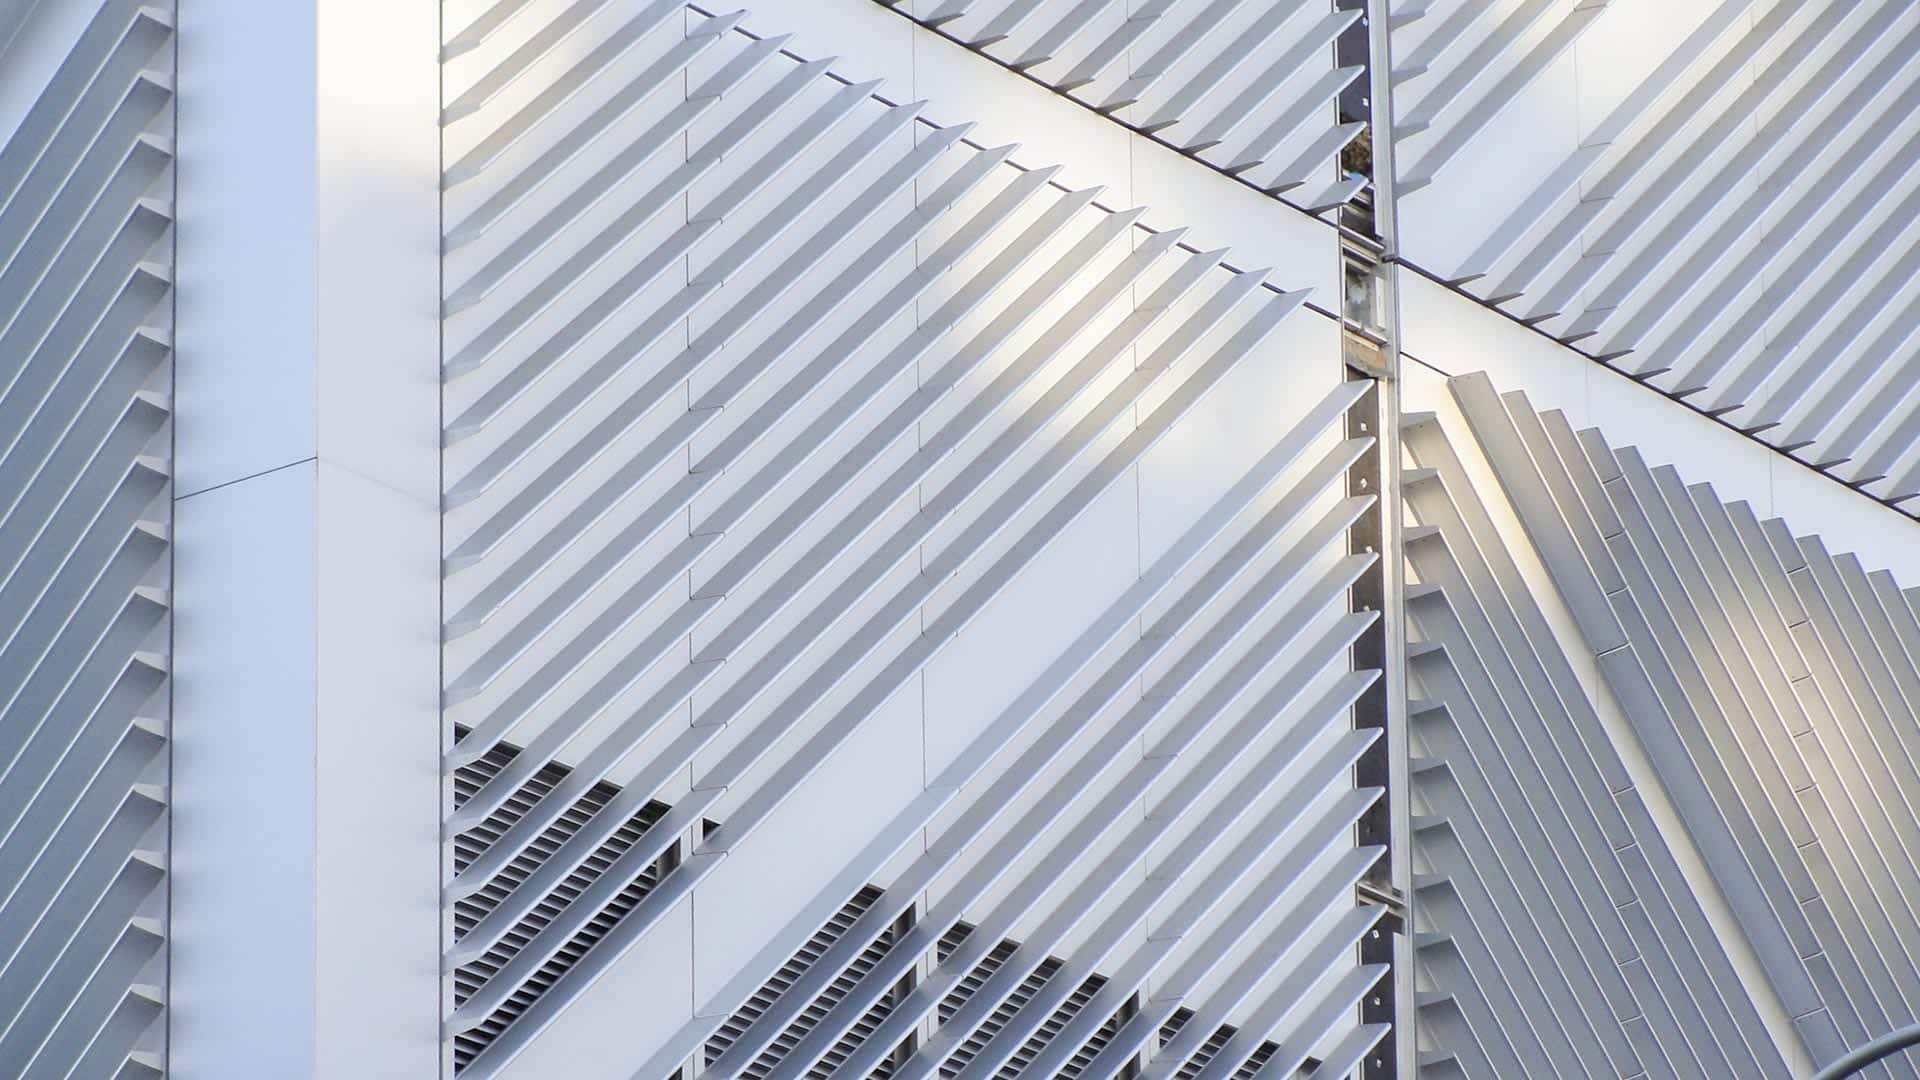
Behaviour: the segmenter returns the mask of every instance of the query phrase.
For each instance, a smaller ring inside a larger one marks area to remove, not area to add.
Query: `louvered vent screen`
[[[1175,1080],[1196,1080],[1238,1031],[1233,1025],[1222,1025],[1172,1074]],[[1279,1049],[1279,1044],[1267,1040],[1258,1046],[1245,1064],[1233,1074],[1233,1080],[1246,1080],[1257,1074],[1259,1070]],[[1193,1017],[1192,1010],[1181,1008],[1161,1027],[1159,1041],[1162,1047],[1171,1045]]]
[[[1088,1043],[1075,1053],[1061,1075],[1068,1080],[1076,1080],[1087,1076],[1086,1068],[1111,1042],[1121,1027],[1135,1012],[1134,1001],[1130,1001],[1105,1021]],[[1130,1061],[1120,1075],[1122,1078],[1137,1075],[1137,1065]]]
[[[828,992],[806,1010],[801,1021],[796,1023],[782,1037],[780,1046],[793,1046],[857,986],[892,948],[909,924],[904,917],[863,951],[858,959],[836,978]],[[814,1080],[825,1080],[836,1075],[838,1069],[852,1053],[866,1042],[892,1012],[895,1006],[912,988],[913,980],[910,974],[865,1012],[846,1035],[841,1038],[807,1074]],[[893,1055],[868,1074],[875,1080],[884,1080],[894,1075],[896,1062],[902,1053]],[[901,1052],[912,1048],[912,1037],[902,1043]]]
[[[1020,72],[1115,123],[1304,210],[1316,212],[1341,204],[1365,188],[1366,176],[1332,168],[1367,128],[1332,107],[1350,87],[1366,93],[1365,65],[1338,66],[1333,45],[1361,16],[1356,8],[1328,11],[1329,5],[1160,0],[1125,19],[1089,15],[1101,7],[1074,0],[953,0],[916,4],[879,0],[884,5],[982,56]]]
[[[1065,1003],[1054,1011],[1042,1024],[1039,1031],[1025,1043],[1009,1065],[1002,1068],[1000,1076],[1020,1075],[1029,1063],[1082,1011],[1107,982],[1106,978],[1096,974],[1088,977],[1074,990]],[[1077,1077],[1081,1069],[1096,1056],[1117,1029],[1120,1015],[1117,1011],[1071,1060],[1075,1064],[1062,1074],[1066,1077]]]
[[[1193,1010],[1182,1006],[1164,1021],[1158,1033],[1158,1045],[1163,1047],[1173,1042],[1192,1020],[1194,1016]]]
[[[810,969],[880,897],[883,891],[869,886],[858,893],[831,918],[706,1041],[705,1052],[708,1065],[716,1062],[807,973]],[[780,1033],[765,1052],[757,1056],[742,1075],[768,1078],[787,1052],[809,1033],[819,1021],[867,973],[894,942],[896,933],[889,929],[822,993],[802,1010],[799,1018]],[[828,1057],[834,1063],[843,1059],[886,1014],[867,1017]],[[809,1076],[832,1075],[816,1067]],[[890,1001],[880,1008],[891,1008]]]
[[[1231,1026],[1222,1026],[1216,1030],[1188,1060],[1184,1062],[1175,1075],[1176,1080],[1195,1080],[1225,1045],[1235,1032]]]
[[[1058,959],[1050,957],[1024,979],[1018,986],[942,1065],[940,1074],[945,1077],[958,1076],[991,1039],[1000,1032],[1029,1001],[1042,990],[1062,965]],[[968,983],[975,988],[985,983],[1016,949],[1013,942],[1003,942],[969,974]],[[1018,1075],[1017,1070],[1004,1069],[995,1075],[1002,1077]]]
[[[669,807],[651,801],[476,959],[454,970],[455,1004],[462,1004],[501,970],[529,940],[588,889],[607,866],[633,846]],[[671,865],[672,852],[622,890],[557,953],[520,986],[482,1024],[454,1036],[455,1068],[460,1071],[543,994],[653,888]],[[619,787],[604,782],[591,788],[531,845],[477,891],[454,902],[455,941],[463,939],[505,898],[522,885],[538,866],[619,793]],[[538,771],[479,826],[454,838],[455,874],[464,871],[499,836],[567,776],[568,768],[550,763]],[[517,747],[503,744],[455,772],[454,802],[458,808],[520,753]]]
[[[1435,1007],[1422,1013],[1422,1050],[1461,1075],[1544,1075],[1578,1067],[1620,1075],[1786,1077],[1798,1074],[1786,1049],[1820,1062],[1914,1014],[1895,990],[1896,970],[1912,970],[1916,922],[1911,905],[1883,903],[1890,874],[1913,875],[1911,815],[1898,792],[1915,790],[1911,707],[1920,676],[1920,591],[1701,483],[1649,458],[1477,374],[1450,380],[1454,409],[1411,418],[1403,440],[1415,468],[1402,472],[1407,510],[1424,527],[1409,536],[1410,685],[1422,698],[1410,717],[1419,957]],[[1558,629],[1522,568],[1536,559],[1570,623]],[[1742,938],[1753,952],[1751,973],[1737,971],[1715,942]],[[1504,499],[1525,533],[1509,541],[1493,525]],[[1790,1033],[1765,1021],[1766,994],[1793,1019]],[[1715,914],[1701,877],[1740,902]],[[1912,1061],[1894,1061],[1886,1075],[1919,1076]],[[1541,932],[1552,963],[1532,963]],[[1499,484],[1472,476],[1477,457]],[[1502,931],[1533,919],[1542,931]]]
[[[771,1080],[789,1051],[801,1043],[830,1012],[844,1000],[892,948],[902,927],[898,924],[881,934],[804,1009],[742,1073],[753,1080]],[[835,1075],[835,1069],[859,1048],[889,1014],[898,998],[910,984],[910,977],[870,1008],[806,1075],[815,1080],[825,1080]],[[850,916],[844,924],[837,918],[827,929],[842,928],[870,908],[881,892],[870,887],[862,890],[841,912],[841,918]],[[892,1076],[893,1062],[889,1059],[871,1074],[876,1077]]]

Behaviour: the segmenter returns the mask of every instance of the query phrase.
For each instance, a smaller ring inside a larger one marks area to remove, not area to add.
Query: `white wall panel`
[[[311,1019],[317,1008],[312,930],[318,896],[314,782],[316,677],[310,660],[317,651],[317,594],[309,575],[315,544],[316,466],[306,464],[181,500],[176,509],[183,549],[177,571],[183,587],[178,626],[180,658],[175,706],[181,721],[175,760],[177,857],[173,1041],[175,1072],[190,1076],[234,1076],[241,1067],[264,1067],[298,1074],[312,1069],[315,1055]],[[230,978],[231,971],[257,965],[272,981],[251,983]],[[284,807],[281,814],[231,812],[233,803]],[[236,881],[233,867],[244,862],[252,887]]]
[[[180,236],[180,257],[192,270],[183,282],[180,300],[182,347],[235,356],[264,357],[303,349],[283,328],[317,325],[317,223],[309,214],[281,215],[279,207],[317,205],[316,83],[313,28],[256,4],[223,5],[184,14],[196,31],[182,44],[182,94],[204,100],[195,129],[182,133],[182,203],[222,208]],[[314,358],[309,351],[287,362],[183,367],[177,387],[183,409],[224,418],[220,425],[186,423],[180,432],[181,494],[189,494],[315,456]],[[282,217],[276,228],[261,228],[260,221]],[[276,275],[258,272],[267,266],[280,268]]]
[[[181,1076],[334,1075],[419,1077],[439,1070],[444,1046],[433,1018],[443,989],[435,949],[440,936],[439,535],[437,72],[413,60],[434,49],[436,13],[349,2],[308,5],[200,4],[181,27],[180,431],[181,515],[196,519],[196,550],[181,557],[180,799],[192,812],[175,826],[182,876],[174,917],[182,945],[174,982],[177,1071]],[[234,975],[273,956],[289,988],[275,996]],[[262,872],[262,858],[285,861],[284,872]]]

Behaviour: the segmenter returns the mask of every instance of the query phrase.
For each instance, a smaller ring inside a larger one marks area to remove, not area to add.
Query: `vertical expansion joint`
[[[1362,885],[1367,893],[1396,896],[1392,876],[1394,838],[1392,803],[1400,795],[1393,790],[1389,738],[1377,738],[1365,750],[1353,768],[1356,787],[1381,789],[1387,796],[1374,801],[1356,823],[1357,843],[1381,850]],[[1345,424],[1348,438],[1374,438],[1376,443],[1347,469],[1346,486],[1350,496],[1378,496],[1382,485],[1383,460],[1377,436],[1383,428],[1383,389],[1393,385],[1349,368],[1348,378],[1370,382],[1368,390],[1347,410]],[[1361,1017],[1364,1024],[1394,1024],[1393,935],[1404,929],[1398,916],[1369,930],[1361,943],[1361,963],[1384,965],[1381,979],[1361,1001]],[[1347,546],[1353,554],[1373,554],[1384,550],[1387,500],[1376,497],[1348,529]],[[1354,728],[1385,733],[1391,716],[1388,682],[1375,679],[1351,706]],[[1376,559],[1350,587],[1348,601],[1353,611],[1384,612],[1387,603],[1387,559]],[[1387,622],[1376,618],[1352,644],[1352,665],[1355,670],[1385,671],[1389,664]],[[1393,1033],[1390,1029],[1362,1067],[1367,1078],[1395,1076]]]
[[[1378,236],[1374,221],[1372,196],[1373,162],[1373,110],[1372,68],[1373,59],[1372,22],[1367,12],[1369,0],[1335,0],[1335,10],[1358,11],[1360,16],[1342,30],[1334,43],[1334,62],[1337,69],[1358,71],[1357,76],[1344,85],[1336,100],[1336,124],[1361,124],[1360,132],[1342,147],[1337,162],[1337,170],[1341,178],[1364,178],[1367,184],[1343,207],[1340,217],[1342,227],[1370,236]]]
[[[1359,13],[1334,41],[1334,64],[1359,71],[1336,99],[1337,124],[1358,126],[1359,133],[1343,147],[1336,167],[1342,182],[1356,184],[1356,193],[1339,210],[1341,349],[1348,380],[1370,381],[1371,389],[1348,410],[1347,435],[1374,437],[1374,446],[1348,469],[1348,493],[1382,495],[1348,530],[1351,552],[1398,551],[1401,544],[1398,463],[1399,447],[1398,316],[1388,256],[1392,206],[1377,203],[1382,191],[1375,155],[1377,123],[1386,120],[1386,110],[1376,108],[1375,91],[1386,83],[1385,72],[1375,70],[1383,56],[1387,20],[1373,18],[1381,5],[1365,0],[1335,0],[1335,8]],[[1414,1018],[1400,1003],[1412,990],[1413,972],[1399,970],[1396,958],[1412,954],[1395,943],[1411,930],[1410,894],[1402,887],[1411,861],[1406,842],[1408,792],[1397,787],[1396,777],[1405,776],[1406,733],[1394,730],[1404,715],[1402,568],[1397,559],[1381,559],[1355,582],[1349,598],[1352,608],[1382,613],[1354,644],[1353,667],[1389,673],[1366,689],[1352,708],[1355,727],[1381,731],[1355,766],[1356,785],[1379,788],[1384,794],[1360,817],[1357,841],[1383,852],[1358,888],[1362,900],[1383,903],[1389,914],[1368,930],[1359,947],[1362,964],[1377,965],[1382,975],[1359,1001],[1363,1025],[1380,1025],[1385,1033],[1360,1057],[1360,1075],[1371,1080],[1399,1075],[1415,1036],[1401,1023]]]

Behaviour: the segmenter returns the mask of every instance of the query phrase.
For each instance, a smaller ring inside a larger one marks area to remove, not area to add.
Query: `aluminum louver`
[[[939,1003],[937,1016],[943,1025],[952,1018],[1009,957],[1016,947],[1016,942],[1002,941],[970,968]],[[973,931],[973,926],[959,922],[941,938],[936,954],[939,961],[945,963]]]
[[[871,886],[856,896],[708,1039],[704,1052],[709,1065],[725,1066],[728,1051],[768,1017],[775,1004],[796,986],[808,983],[807,974],[882,893]],[[860,960],[834,978],[823,993],[803,1005],[798,1021],[781,1032],[741,1075],[760,1077],[776,1076],[790,1052],[902,938],[890,933],[867,947]],[[1062,1006],[1052,1012],[1016,1057],[995,1074],[1004,1078],[1039,1075],[1029,1067],[1079,1012],[1090,1005],[1107,980],[1098,974],[1087,977]],[[1050,956],[941,1067],[942,1075],[958,1075],[977,1051],[1016,1014],[1066,961]],[[1019,947],[1014,941],[1003,941],[971,968],[938,1005],[942,1024],[951,1019]],[[842,1074],[842,1067],[892,1009],[893,998],[884,999],[806,1075],[823,1078]],[[1110,1015],[1088,1041],[1077,1047],[1057,1076],[1081,1077],[1134,1013],[1130,1004]],[[935,952],[944,961],[972,931],[970,924],[957,922],[939,941]],[[893,1076],[896,1060],[887,1057],[867,1076]],[[911,1055],[911,1037],[895,1054]],[[1133,1075],[1138,1067],[1130,1065],[1121,1075]]]
[[[457,769],[484,760],[510,738],[523,748],[462,797],[447,826],[491,841],[460,862],[448,896],[492,905],[453,947],[453,968],[497,952],[500,966],[456,1002],[448,1027],[458,1039],[524,1007],[467,1065],[471,1075],[498,1075],[609,971],[723,879],[729,857],[788,825],[783,811],[819,772],[882,725],[876,718],[1124,483],[1214,390],[1242,378],[1303,302],[1137,221],[992,149],[786,51],[786,42],[677,4],[525,3],[452,39],[447,68],[446,698]],[[1208,1015],[1293,1026],[1314,1043],[1354,1031],[1351,1004],[1380,972],[1341,955],[1379,915],[1350,892],[1379,852],[1352,848],[1350,826],[1379,793],[1353,789],[1350,765],[1373,737],[1350,731],[1349,706],[1376,676],[1350,670],[1346,649],[1373,616],[1346,612],[1346,589],[1374,560],[1344,553],[1344,530],[1371,502],[1338,497],[1343,470],[1372,446],[1330,430],[1363,390],[1328,365],[1287,420],[1286,432],[1137,579],[1061,639],[1065,650],[922,791],[885,810],[869,843],[798,900],[792,916],[640,1071],[667,1074],[700,1053],[718,1073],[1060,1074],[1077,1055],[1090,1076],[1133,1058],[1179,1000],[1126,1004],[1161,975],[1207,997]],[[936,965],[935,988],[907,985],[941,931],[978,910],[996,941],[1040,918],[1007,972],[947,1027],[975,1058],[902,1047],[976,956]],[[1032,871],[1001,828],[1026,814],[1036,839],[1090,811],[1112,827],[1048,841],[1080,895],[1004,899],[978,853],[1000,846],[1000,870]],[[1088,739],[1129,746],[1158,743],[1126,783],[1167,785],[1163,813],[1129,827],[1118,788],[1084,808],[1010,802],[1067,769],[1098,787],[1124,781],[1115,756],[1082,753]],[[723,820],[534,1001],[509,1000],[699,822]],[[884,890],[754,1023],[729,1022],[861,886]],[[1277,933],[1341,977],[1268,987],[1269,968],[1229,960],[1241,941]],[[549,899],[650,802],[670,808],[575,894]],[[904,876],[882,874],[887,857],[949,807],[962,817]],[[1010,993],[1058,948],[1061,976],[999,1014]],[[955,873],[965,880],[930,894],[939,925],[895,926],[916,897]],[[1301,917],[1276,925],[1268,898],[1312,880]],[[1148,673],[1157,696],[1129,707],[1122,695]],[[1034,723],[1057,700],[1075,710],[1057,727]],[[1203,778],[1248,770],[1223,798]],[[1016,761],[1004,752],[1039,737],[1046,750]],[[1124,873],[1157,868],[1137,890]]]
[[[611,863],[637,843],[665,813],[666,806],[651,802],[499,938],[453,970],[455,1004],[463,1003],[511,961],[521,947],[586,890]],[[650,868],[612,898],[553,959],[515,989],[484,1023],[454,1036],[454,1064],[460,1072],[476,1057],[656,886],[665,863]],[[537,841],[483,887],[454,903],[454,934],[457,947],[564,842],[619,791],[603,783],[590,790]],[[568,769],[551,763],[530,778],[496,812],[472,830],[454,837],[453,856],[456,873],[464,870],[538,799],[566,778]],[[520,751],[504,743],[454,772],[454,794],[456,808],[501,772]]]
[[[1094,1032],[1085,1045],[1078,1049],[1062,1068],[1059,1075],[1066,1080],[1076,1080],[1090,1075],[1087,1071],[1088,1067],[1113,1040],[1123,1025],[1132,1017],[1137,1007],[1136,1002],[1131,999],[1124,1003]],[[1119,1075],[1123,1077],[1135,1075],[1137,1067],[1131,1065]],[[1083,999],[1079,1004],[1080,1008],[1086,1008],[1086,1003]],[[1058,1034],[1057,1029],[1049,1034]],[[1087,980],[1092,982],[1097,976]]]
[[[1182,1061],[1174,1074],[1175,1080],[1196,1080],[1219,1052],[1234,1035],[1236,1029],[1229,1025],[1223,1025],[1215,1030],[1189,1057]]]
[[[996,1005],[993,1012],[980,1024],[938,1069],[943,1077],[959,1076],[987,1041],[1002,1030],[1015,1013],[1023,1009],[1064,964],[1056,958],[1049,957],[1023,978],[1007,997]],[[986,983],[1005,961],[991,953],[967,975],[967,980],[975,984],[975,991]],[[1010,957],[1016,948],[1005,948],[1002,957]]]
[[[172,18],[165,3],[109,2],[93,5],[70,46],[0,149],[0,674],[0,936],[0,1074],[23,1077],[161,1076],[165,1066],[168,738],[171,323]],[[17,59],[4,46],[34,14],[32,4],[0,16],[0,67]]]
[[[1569,1066],[1668,1074],[1788,1075],[1737,973],[1714,942],[1714,929],[1616,748],[1504,544],[1493,543],[1493,522],[1437,419],[1420,417],[1405,438],[1420,471],[1408,475],[1407,503],[1427,528],[1409,539],[1408,562],[1422,583],[1409,612],[1424,640],[1409,663],[1425,698],[1414,710],[1416,851],[1420,860],[1421,970],[1427,974],[1420,1021],[1435,1070],[1494,1077]],[[1559,420],[1553,441],[1562,448],[1579,447],[1572,430]]]
[[[1365,188],[1366,178],[1334,169],[1344,149],[1365,131],[1363,120],[1330,123],[1342,93],[1364,75],[1362,66],[1336,67],[1333,43],[1363,15],[1358,8],[1330,12],[1325,5],[1237,0],[1167,0],[1138,6],[1107,0],[944,0],[934,5],[878,0],[910,18],[1137,131],[1313,213],[1341,204]]]
[[[1393,13],[1392,25],[1395,60],[1391,73],[1395,98],[1393,125],[1401,194],[1423,188],[1483,130],[1500,122],[1501,114],[1578,41],[1579,37],[1607,11],[1609,0],[1584,0],[1571,4],[1540,0],[1491,5],[1470,0],[1427,0]]]
[[[1410,563],[1429,587],[1411,610],[1427,641],[1414,663],[1432,703],[1415,720],[1427,761],[1415,778],[1429,815],[1417,847],[1432,871],[1419,900],[1431,919],[1422,959],[1438,992],[1422,1011],[1423,1026],[1468,1075],[1503,1075],[1539,1053],[1609,1069],[1788,1076],[1783,1052],[1828,1061],[1845,1045],[1911,1020],[1920,1001],[1920,969],[1907,951],[1914,866],[1903,793],[1914,787],[1903,744],[1920,675],[1920,628],[1912,598],[1890,579],[1715,494],[1567,422],[1474,375],[1451,383],[1469,438],[1485,455],[1569,614],[1576,641],[1555,634],[1529,599],[1439,424],[1428,418],[1406,436],[1421,471],[1406,494],[1422,521],[1439,527],[1409,543]],[[1673,818],[1665,825],[1622,760],[1643,759]],[[1607,705],[1599,711],[1573,671],[1581,652],[1595,659]],[[1754,959],[1744,973],[1704,943],[1732,932]],[[1698,850],[1708,880],[1688,880],[1671,853],[1676,844]],[[1726,896],[1728,925],[1713,925],[1699,898],[1703,890]],[[1538,791],[1508,771],[1545,769],[1550,782]],[[1520,948],[1545,938],[1553,964]],[[1764,1023],[1753,1001],[1770,1001],[1776,1020]],[[1615,707],[1625,720],[1607,729],[1599,717]]]
[[[397,1073],[474,1080],[1209,1080],[1793,1078],[1920,1011],[1920,364],[1920,5],[1871,0],[801,0],[747,13],[691,0],[339,0],[181,5],[175,0],[0,0],[0,1080]],[[1873,1073],[1920,1080],[1920,1054]]]
[[[1920,340],[1916,340],[1914,230],[1920,219],[1920,173],[1912,167],[1920,140],[1920,13],[1900,3],[1770,4],[1727,0],[1695,6],[1648,34],[1625,5],[1579,4],[1557,16],[1566,25],[1585,20],[1603,39],[1590,52],[1553,59],[1540,42],[1529,54],[1554,73],[1537,94],[1510,93],[1511,124],[1484,107],[1442,114],[1436,132],[1462,129],[1466,117],[1480,118],[1467,157],[1525,155],[1492,183],[1466,162],[1450,173],[1438,148],[1423,159],[1417,125],[1400,151],[1402,188],[1437,185],[1409,196],[1401,210],[1410,260],[1539,330],[1883,501],[1908,508],[1920,487]],[[1620,68],[1592,97],[1575,134],[1544,123],[1537,103],[1576,82],[1574,69]],[[1411,62],[1451,40],[1450,20],[1428,16],[1395,34],[1395,48]],[[1493,212],[1471,230],[1452,228],[1443,205],[1469,191]],[[1400,117],[1424,117],[1426,105],[1395,83]],[[1491,27],[1494,6],[1462,3],[1456,6]],[[1489,39],[1518,50],[1521,39],[1489,30]],[[1454,153],[1468,144],[1444,133]]]
[[[998,852],[985,852],[969,886],[965,880],[944,893],[946,901],[931,912],[867,976],[860,988],[818,1024],[810,1040],[790,1050],[786,1059],[797,1067],[810,1062],[872,1002],[913,968],[917,954],[933,949],[937,961],[934,979],[897,1004],[879,1030],[887,1034],[844,1062],[842,1067],[857,1070],[879,1061],[873,1048],[894,1045],[912,1031],[919,1018],[932,1012],[939,1025],[936,1041],[947,1040],[955,1053],[937,1048],[918,1049],[899,1075],[918,1074],[935,1067],[965,1076],[968,1068],[1000,1070],[1093,972],[1062,980],[1032,978],[1038,971],[1062,969],[1062,957],[1048,957],[996,937],[987,945],[940,914],[955,905],[971,905],[978,889],[990,883],[1041,827],[1031,814],[1053,814],[1054,800],[1032,809],[1029,823],[1012,826]],[[1360,907],[1329,922],[1329,903],[1336,913],[1374,853],[1349,850],[1326,879],[1317,881],[1286,918],[1272,923],[1267,890],[1282,888],[1303,867],[1320,861],[1331,843],[1335,852],[1369,795],[1323,805],[1324,823],[1307,831],[1270,865],[1257,858],[1230,859],[1200,882],[1176,920],[1197,919],[1231,892],[1227,884],[1265,867],[1265,883],[1223,916],[1205,940],[1160,939],[1152,943],[1097,989],[1125,997],[1145,974],[1170,960],[1177,961],[1167,985],[1178,991],[1223,966],[1234,970],[1205,1004],[1217,1011],[1240,1009],[1270,970],[1263,962],[1244,967],[1226,963],[1226,956],[1249,934],[1259,930],[1269,955],[1278,955],[1292,942],[1308,946],[1307,970],[1339,970],[1341,958],[1378,914]],[[1274,588],[1294,579],[1289,558],[1269,563],[1280,537],[1297,534],[1304,521],[1289,527],[1282,524],[1338,474],[1355,448],[1347,444],[1299,478],[1292,499],[1281,498],[1262,522],[1222,553],[1224,559],[1204,574],[1150,635],[1118,661],[1110,678],[1096,681],[1069,717],[1082,714],[1091,723],[1141,663],[1176,641],[1192,641],[1190,658],[1170,671],[1164,694],[1155,694],[1133,709],[1134,723],[1144,722],[1165,708],[1175,687],[1197,676],[1245,624],[1235,625],[1272,603]],[[888,886],[889,896],[936,872],[967,847],[971,829],[987,829],[1046,762],[1029,756],[1024,767],[1000,776],[997,789],[984,792],[966,817],[967,830],[953,835]],[[1035,1052],[1025,1071],[1037,1075],[1052,1075],[1078,1054],[1117,1011],[1121,1002],[1095,994],[1087,1006],[1063,1019],[1059,1034]],[[1178,997],[1164,997],[1130,1017],[1108,1036],[1085,1067],[1089,1075],[1106,1075],[1133,1057],[1178,1005]],[[1189,623],[1246,573],[1250,564],[1272,566],[1263,576],[1265,595],[1259,590],[1224,613],[1229,621],[1206,632],[1194,633]],[[816,963],[814,979],[832,978],[899,908],[882,905],[868,912],[861,926],[837,943],[835,954]],[[1101,746],[1132,737],[1135,726],[1107,721],[1103,738],[1075,755],[1087,777],[1084,782],[1067,773],[1065,790],[1078,790],[1113,765],[1113,752]],[[1335,503],[1334,515],[1309,528],[1301,542],[1305,552],[1321,551],[1360,503]],[[1338,680],[1328,687],[1335,696],[1301,713],[1302,718],[1338,716],[1341,705],[1366,684],[1363,677],[1357,681]],[[1349,972],[1318,1011],[1324,1022],[1338,1025],[1341,1013],[1325,1004],[1348,992],[1358,995],[1378,972],[1361,969]],[[1331,637],[1300,656],[1295,679],[1319,669],[1313,655],[1333,659],[1350,629],[1334,629],[1346,620],[1336,620]],[[1264,1003],[1272,1024],[1310,993],[1314,979],[1307,979]],[[1179,547],[1168,556],[1177,563],[1188,562],[1211,541],[1225,520],[1203,520],[1190,547]],[[1312,773],[1332,779],[1363,743],[1350,741],[1330,745],[1331,756]],[[1178,754],[1156,755],[1114,790],[1136,791],[1157,771],[1177,761]],[[1186,791],[1198,794],[1198,777],[1212,775],[1206,762],[1195,760],[1189,782],[1172,790],[1165,825],[1181,820],[1174,811]],[[1226,828],[1250,803],[1230,796],[1211,820]],[[1079,741],[1074,724],[1052,728],[1044,741],[1063,750]],[[1203,739],[1206,725],[1198,722],[1170,729],[1171,749],[1183,741]],[[1299,685],[1284,678],[1269,691],[1262,708],[1272,708],[1296,692]],[[1216,684],[1211,697],[1203,695],[1199,704],[1229,700],[1237,681],[1231,677]],[[1255,783],[1266,786],[1288,771],[1271,764],[1251,774]],[[1157,894],[1151,889],[1133,896],[1117,915],[1153,902]],[[1320,790],[1312,783],[1294,793],[1296,803],[1311,803]],[[1089,807],[1090,820],[1113,821],[1109,808],[1099,804]],[[1283,442],[1269,462],[1269,469],[1290,458],[1292,447]],[[1339,595],[1339,578],[1334,578],[1325,600],[1309,602],[1302,614]],[[1287,760],[1289,745],[1284,739],[1272,748],[1271,762]],[[1210,842],[1194,837],[1186,851],[1194,857],[1204,854]],[[1142,584],[1158,587],[1172,574],[1150,573]],[[1223,754],[1240,745],[1230,738],[1216,744],[1215,754]],[[1295,729],[1296,737],[1309,738],[1318,729],[1311,723]],[[1034,940],[1042,943],[1056,939],[1044,924]],[[1118,611],[1134,611],[1135,599],[1123,596]],[[1050,678],[1068,679],[1077,667],[1050,672]],[[798,1001],[775,1008],[776,1015],[801,1007]],[[1089,633],[1110,634],[1119,628],[1102,624]],[[1269,847],[1273,839],[1256,832],[1253,842]],[[1248,486],[1265,486],[1257,470]],[[1083,653],[1069,653],[1075,664],[1084,665]],[[1276,820],[1285,820],[1285,807],[1275,806]],[[1230,517],[1235,504],[1231,500],[1221,508]],[[1264,667],[1269,655],[1255,649]],[[1243,663],[1239,670],[1249,675],[1254,669]],[[1286,633],[1284,618],[1275,629]],[[724,1060],[714,1066],[726,1072]]]
[[[772,978],[707,1041],[706,1053],[709,1063],[723,1059],[725,1052],[801,978],[882,894],[871,886],[857,894]],[[768,1048],[751,1061],[740,1075],[760,1078],[773,1077],[784,1059],[875,965],[895,940],[897,931],[889,930],[869,945],[847,969],[836,976],[821,993],[809,1001],[790,1024],[770,1041]],[[836,1066],[862,1044],[891,1008],[891,997],[882,999],[806,1074],[810,1077],[833,1076]],[[873,1071],[876,1078],[891,1075],[890,1061]]]

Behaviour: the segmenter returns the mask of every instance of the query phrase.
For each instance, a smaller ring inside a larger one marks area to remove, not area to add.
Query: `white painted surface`
[[[322,459],[317,466],[315,595],[317,708],[313,752],[314,796],[316,1077],[415,1078],[436,1076],[440,1064],[439,1007],[441,752],[437,677],[438,564],[432,544],[438,537],[436,508]]]
[[[313,1076],[319,1050],[314,1022],[317,999],[316,729],[318,622],[315,582],[317,466],[307,463],[177,501],[171,1016],[172,1074],[185,1080]]]
[[[373,2],[257,6],[208,0],[185,12],[181,34],[179,386],[179,687],[176,845],[174,1075],[186,1078],[341,1077],[415,1079],[440,1074],[440,850],[438,322],[438,13],[424,4],[401,11]]]
[[[177,348],[180,354],[175,390],[178,410],[176,490],[183,496],[312,457],[317,453],[318,198],[315,27],[298,16],[303,5],[265,5],[242,0],[202,0],[181,11],[179,76]]]

